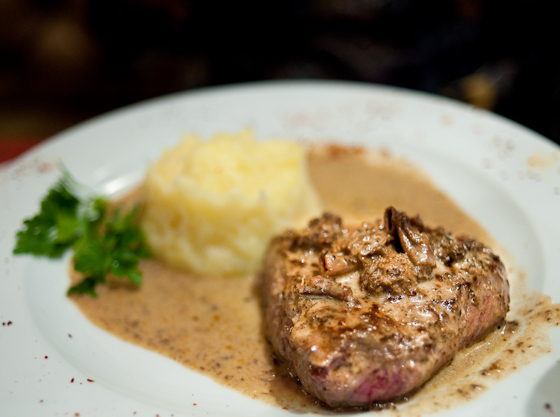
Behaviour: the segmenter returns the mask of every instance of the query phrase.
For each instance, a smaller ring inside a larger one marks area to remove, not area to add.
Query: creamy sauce
[[[93,323],[124,340],[157,352],[252,398],[297,412],[331,413],[302,392],[282,366],[274,362],[272,354],[263,336],[259,301],[255,293],[255,277],[223,278],[204,278],[171,268],[156,260],[148,260],[141,263],[144,276],[143,286],[136,287],[122,280],[109,279],[108,286],[98,286],[99,297],[75,296],[70,297]],[[331,147],[312,151],[309,163],[310,173],[322,199],[325,209],[352,219],[366,220],[381,216],[385,207],[391,205],[412,215],[420,214],[427,225],[440,225],[456,233],[466,233],[492,245],[492,240],[482,228],[442,193],[416,168],[406,162],[381,153],[365,153],[358,149]],[[508,268],[510,281],[517,286],[516,296],[512,295],[511,308],[506,324],[481,341],[462,351],[423,387],[403,403],[386,407],[382,413],[405,415],[442,411],[477,397],[499,380],[551,350],[551,344],[545,331],[546,324],[560,325],[560,305],[553,305],[547,296],[518,289],[524,285],[521,275],[507,259],[506,254],[500,253]],[[141,191],[129,195],[127,203],[141,198]]]

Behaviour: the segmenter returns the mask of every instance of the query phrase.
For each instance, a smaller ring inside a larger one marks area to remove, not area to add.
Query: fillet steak
[[[265,257],[259,279],[263,306],[265,334],[274,352],[300,381],[303,389],[330,407],[370,407],[385,402],[401,399],[422,385],[441,367],[450,361],[458,350],[478,340],[503,322],[509,307],[509,287],[503,262],[487,246],[472,238],[454,236],[440,228],[427,228],[419,217],[411,218],[389,206],[382,219],[353,228],[346,227],[340,218],[328,213],[312,221],[302,231],[288,231],[272,240]]]

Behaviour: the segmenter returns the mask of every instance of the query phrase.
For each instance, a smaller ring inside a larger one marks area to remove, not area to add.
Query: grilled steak
[[[391,207],[386,210],[383,219],[353,229],[345,227],[339,217],[327,213],[314,220],[302,232],[288,231],[272,241],[265,258],[259,284],[262,294],[266,335],[275,353],[299,379],[303,388],[330,407],[367,407],[401,398],[422,385],[460,349],[482,337],[504,321],[509,302],[509,287],[503,262],[489,248],[472,238],[456,237],[440,228],[432,229],[425,227],[419,217],[411,218]]]

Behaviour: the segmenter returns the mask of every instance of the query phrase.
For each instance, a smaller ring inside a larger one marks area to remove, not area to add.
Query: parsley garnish
[[[52,258],[59,258],[71,247],[74,252],[74,268],[84,276],[83,280],[69,289],[67,294],[87,294],[96,297],[95,286],[99,283],[105,283],[107,274],[126,278],[135,284],[140,285],[142,281],[142,274],[138,267],[139,259],[151,257],[141,229],[135,224],[136,208],[123,215],[119,209],[109,210],[109,201],[100,197],[81,197],[78,184],[66,172],[54,187],[50,189],[42,201],[40,213],[31,218],[24,220],[22,229],[17,232],[14,254],[30,254]]]

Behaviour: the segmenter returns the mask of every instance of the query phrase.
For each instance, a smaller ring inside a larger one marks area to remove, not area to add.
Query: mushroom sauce
[[[109,278],[108,285],[97,288],[98,298],[81,295],[70,296],[86,317],[98,326],[124,340],[159,353],[211,378],[254,399],[297,412],[332,413],[300,389],[296,380],[290,376],[282,365],[276,362],[262,333],[260,304],[255,287],[256,277],[202,277],[172,268],[155,259],[142,261],[143,283],[140,288],[122,280]],[[324,210],[358,221],[381,217],[386,207],[391,205],[411,215],[419,214],[428,226],[440,225],[454,233],[471,235],[493,247],[507,266],[511,290],[510,312],[505,323],[482,340],[459,352],[454,359],[420,389],[398,404],[378,404],[384,413],[407,415],[441,411],[473,399],[491,387],[497,381],[553,349],[545,329],[547,325],[560,325],[560,305],[552,303],[549,297],[527,290],[523,274],[484,230],[445,195],[419,170],[406,161],[381,152],[367,152],[362,149],[327,146],[310,151],[309,168],[312,179],[322,199]],[[118,203],[125,204],[141,200],[141,188]],[[72,271],[72,280],[78,280],[76,273]]]

